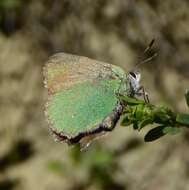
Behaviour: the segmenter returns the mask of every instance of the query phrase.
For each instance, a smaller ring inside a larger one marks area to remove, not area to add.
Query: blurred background
[[[153,51],[159,54],[151,63],[141,66],[142,83],[149,94],[151,103],[158,105],[166,104],[176,111],[187,112],[184,97],[185,90],[189,87],[189,2],[185,0],[166,0],[162,1],[154,0],[0,0],[0,190],[139,190],[168,190],[189,189],[189,134],[186,130],[180,135],[164,137],[151,143],[144,143],[143,138],[146,131],[145,129],[139,133],[129,128],[117,127],[113,132],[93,143],[86,152],[80,152],[78,147],[69,147],[65,144],[55,142],[49,133],[47,124],[44,114],[44,106],[47,97],[47,93],[43,86],[42,68],[50,55],[57,52],[64,52],[81,55],[118,65],[128,71],[139,61],[145,48],[154,37],[156,41]]]

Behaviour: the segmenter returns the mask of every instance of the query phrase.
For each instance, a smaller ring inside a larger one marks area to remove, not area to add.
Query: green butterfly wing
[[[48,102],[46,106],[46,114],[52,130],[64,140],[70,140],[85,132],[89,132],[95,130],[112,112],[117,107],[118,100],[115,94],[118,90],[121,82],[120,78],[126,74],[121,68],[107,63],[101,62],[84,57],[62,53],[51,56],[44,69],[45,84],[48,90]]]

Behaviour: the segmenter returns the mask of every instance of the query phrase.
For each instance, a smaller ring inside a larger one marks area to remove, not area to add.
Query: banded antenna
[[[149,62],[157,56],[157,53],[156,52],[154,53],[149,57],[141,61],[135,65],[133,70],[135,70],[140,66],[144,64]],[[152,39],[151,41],[144,51],[143,54],[144,55],[149,52],[154,44],[155,40],[156,39]]]

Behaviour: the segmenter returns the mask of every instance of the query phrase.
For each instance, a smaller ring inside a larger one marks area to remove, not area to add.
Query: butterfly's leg
[[[148,93],[145,91],[143,86],[141,87],[144,99],[146,103],[149,103],[150,102],[149,99]]]
[[[149,99],[148,93],[145,91],[143,86],[140,86],[139,90],[138,88],[138,92],[136,92],[136,95],[141,96],[143,96],[145,102],[148,103],[150,102]]]

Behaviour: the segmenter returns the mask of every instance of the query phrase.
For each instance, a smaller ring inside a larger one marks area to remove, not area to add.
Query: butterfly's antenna
[[[152,39],[148,46],[147,47],[144,51],[144,53],[148,52],[152,47],[155,41],[155,39]]]
[[[135,68],[142,64],[149,62],[153,59],[159,54],[155,53],[153,55],[146,59],[142,61],[135,66]]]
[[[154,53],[154,54],[150,56],[150,57],[139,62],[139,63],[135,65],[134,70],[136,70],[136,68],[137,68],[141,65],[151,61],[153,59],[155,59],[153,58],[157,56],[157,53]],[[143,54],[145,55],[148,51],[149,53],[149,51],[152,47],[155,41],[155,39],[152,39],[148,46],[147,47],[144,51]]]

